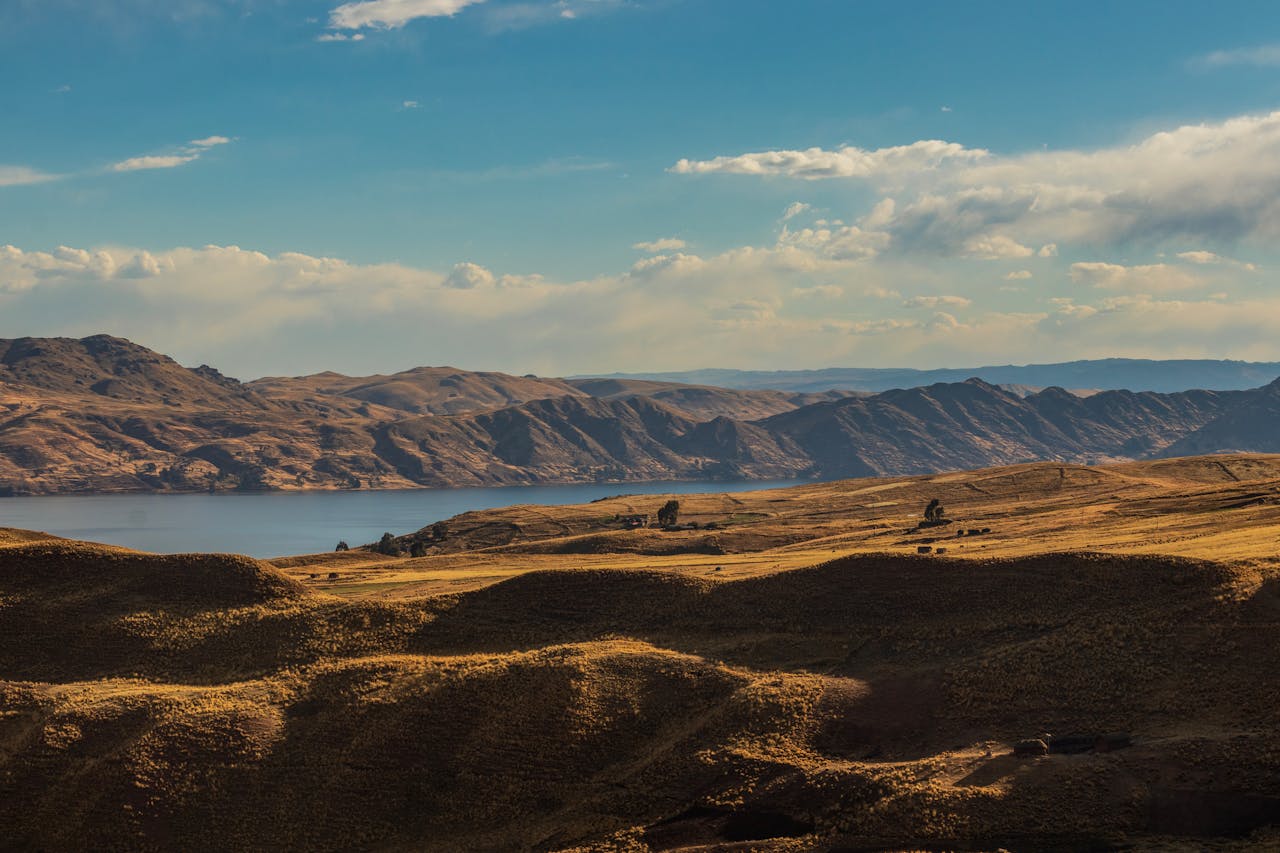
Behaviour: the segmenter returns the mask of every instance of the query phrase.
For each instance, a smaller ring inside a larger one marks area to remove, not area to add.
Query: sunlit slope
[[[1244,848],[1278,840],[1265,828],[1280,819],[1280,711],[1271,677],[1280,661],[1280,568],[1270,559],[1216,562],[1166,556],[1075,554],[958,559],[899,554],[850,555],[802,568],[727,581],[678,571],[574,568],[581,555],[539,554],[562,565],[453,595],[361,601],[308,590],[268,563],[227,556],[158,557],[61,541],[36,541],[0,547],[0,836],[19,849],[562,850],[788,849],[805,850],[946,847],[1073,850],[1103,844],[1198,844],[1207,835]],[[1015,758],[1010,745],[1043,732],[1067,735],[1125,734],[1133,744],[1116,752]],[[1207,467],[1179,474],[1187,484],[1216,482]],[[506,547],[487,553],[494,564],[529,558]]]
[[[462,515],[398,540],[407,553],[416,543],[426,548],[426,557],[393,559],[365,552],[292,558],[278,562],[284,570],[314,588],[350,595],[413,595],[475,588],[525,571],[562,568],[654,569],[714,579],[734,578],[814,565],[840,555],[864,553],[916,554],[921,547],[962,558],[1011,557],[1062,551],[1176,555],[1218,560],[1269,558],[1280,553],[1280,455],[1224,455],[1105,466],[1080,466],[1045,463],[908,478],[853,480],[739,494],[625,496],[577,506],[508,508]],[[680,500],[680,524],[695,523],[697,530],[623,529],[626,516],[654,513],[668,499]],[[921,529],[924,508],[936,497],[953,523]]]

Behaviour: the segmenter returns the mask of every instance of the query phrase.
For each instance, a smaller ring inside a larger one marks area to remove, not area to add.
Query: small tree
[[[335,552],[345,552],[350,550],[348,543],[344,540],[338,542],[335,548]]]
[[[659,525],[665,528],[673,527],[677,524],[679,515],[679,502],[675,500],[669,500],[658,510],[657,517]]]
[[[427,555],[429,547],[427,543],[423,541],[415,541],[410,548],[410,556],[416,558],[428,556]]]
[[[945,509],[941,504],[939,500],[935,498],[928,505],[925,510],[924,515],[927,524],[941,524],[945,519]]]
[[[399,556],[400,550],[395,541],[395,537],[389,532],[385,532],[377,544],[373,548],[373,552],[390,556]]]

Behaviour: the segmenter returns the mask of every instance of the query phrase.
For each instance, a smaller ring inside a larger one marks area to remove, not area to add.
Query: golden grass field
[[[945,557],[1017,557],[1064,551],[1172,555],[1214,560],[1247,560],[1280,557],[1280,456],[1244,454],[1101,466],[1040,463],[930,476],[844,481],[749,493],[621,497],[579,506],[528,506],[466,514],[449,523],[451,539],[429,557],[394,559],[359,551],[274,560],[286,573],[316,589],[353,597],[394,597],[464,591],[485,586],[528,571],[570,568],[657,570],[728,580],[819,564],[840,556],[871,553],[915,554],[921,545],[946,549]],[[669,498],[679,498],[682,522],[718,525],[715,531],[620,530],[614,516],[654,512]],[[935,497],[943,503],[954,524],[913,532],[926,505]],[[956,529],[992,531],[972,537],[956,537]]]
[[[0,845],[8,849],[287,850],[1232,850],[1280,848],[1280,456],[1239,455],[1098,467],[1040,464],[927,477],[839,482],[735,495],[681,496],[682,518],[698,530],[621,530],[615,516],[655,512],[663,497],[617,498],[578,507],[522,507],[451,518],[424,558],[384,558],[362,551],[261,561],[218,555],[159,556],[0,530]],[[1126,734],[1131,746],[1079,754],[1013,755],[1013,743],[1042,734]],[[955,523],[919,530],[924,505],[937,497]]]

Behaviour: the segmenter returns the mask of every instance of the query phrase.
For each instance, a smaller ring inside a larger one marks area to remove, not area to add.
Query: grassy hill
[[[361,551],[263,562],[222,555],[159,556],[0,530],[0,836],[17,849],[289,849],[540,850],[1255,849],[1280,843],[1280,714],[1272,681],[1280,647],[1280,457],[1238,456],[1086,468],[1039,465],[927,477],[841,482],[773,492],[681,498],[695,531],[613,529],[616,512],[656,500],[622,497],[580,507],[515,508],[451,519],[428,557],[390,558]],[[942,499],[955,523],[922,530],[916,517],[931,497]],[[1014,754],[1013,744],[1048,733],[1051,755]],[[715,534],[718,553],[689,546]]]

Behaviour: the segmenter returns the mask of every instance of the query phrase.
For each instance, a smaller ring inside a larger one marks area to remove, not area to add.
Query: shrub
[[[401,552],[399,547],[396,542],[394,536],[389,532],[385,532],[382,536],[377,544],[373,546],[372,550],[377,553],[389,556],[399,556]]]
[[[934,524],[940,523],[944,520],[945,514],[945,509],[941,504],[939,500],[935,498],[928,505],[925,510],[924,517],[926,522]]]
[[[669,500],[658,510],[657,517],[659,525],[665,528],[673,527],[677,524],[679,515],[679,502],[675,500]]]
[[[345,552],[350,550],[349,544],[345,541],[339,541],[336,546],[334,550],[337,552]]]

